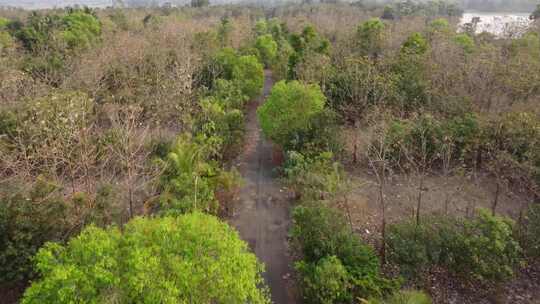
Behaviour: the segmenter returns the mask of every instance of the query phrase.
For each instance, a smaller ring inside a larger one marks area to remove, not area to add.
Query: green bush
[[[363,56],[371,56],[376,57],[381,54],[385,37],[384,38],[385,30],[385,25],[380,19],[376,18],[372,18],[358,26],[356,34],[356,37],[358,41],[358,45],[360,52]]]
[[[264,84],[264,69],[262,64],[258,60],[255,56],[240,56],[237,61],[232,70],[232,81],[240,88],[244,95],[248,96],[251,99],[259,96],[262,92]]]
[[[255,45],[256,49],[259,51],[262,61],[266,66],[266,67],[270,67],[273,63],[277,55],[278,49],[278,44],[274,40],[272,35],[268,34],[257,37]]]
[[[35,259],[37,269],[41,275],[41,279],[32,283],[25,293],[22,303],[102,303],[107,302],[130,303],[172,303],[196,301],[202,303],[269,303],[269,298],[264,289],[259,289],[263,284],[262,273],[263,267],[249,250],[247,245],[231,227],[214,217],[198,213],[182,216],[150,219],[138,218],[128,223],[122,230],[112,227],[105,230],[90,226],[65,246],[50,242],[38,252]]]
[[[70,229],[67,220],[69,212],[68,208],[69,204],[64,199],[59,186],[40,177],[31,190],[27,192],[17,187],[1,189],[0,197],[0,283],[13,282],[31,279],[33,275],[32,258],[41,246],[48,241],[62,241]]]
[[[216,139],[219,152],[216,156],[226,158],[239,149],[242,142],[245,127],[244,116],[243,112],[237,109],[225,110],[220,101],[214,98],[208,98],[201,101],[201,106],[202,110],[196,123],[195,130],[197,134],[203,134],[208,138]]]
[[[324,152],[318,155],[311,157],[307,156],[295,151],[288,151],[284,168],[284,174],[286,177],[288,185],[304,200],[310,201],[325,200],[331,200],[342,193],[344,184],[345,174],[342,167],[338,162],[334,162],[332,153],[328,152]]]
[[[389,259],[401,268],[402,273],[409,277],[418,277],[435,266],[445,267],[448,271],[469,279],[475,279],[492,282],[501,282],[512,276],[514,268],[519,265],[520,261],[521,248],[513,236],[513,223],[509,219],[492,215],[486,210],[481,209],[474,219],[427,218],[418,225],[414,222],[405,222],[389,226],[388,235]]]
[[[319,304],[328,304],[349,302],[352,298],[350,290],[350,280],[349,275],[339,259],[333,255],[319,260],[316,264],[308,263],[303,261],[299,262],[295,265],[296,270],[301,274],[301,284],[304,296],[310,303]]]
[[[472,53],[475,49],[475,43],[472,37],[467,34],[463,33],[465,34],[459,34],[454,37],[454,41],[457,45],[461,47],[466,54],[468,54]]]
[[[296,207],[293,211],[293,226],[291,233],[293,243],[302,254],[304,263],[315,265],[325,258],[335,256],[346,269],[350,279],[349,284],[350,288],[349,292],[356,297],[367,298],[371,296],[379,297],[393,291],[397,287],[396,282],[387,280],[381,277],[379,271],[379,261],[372,248],[362,243],[352,232],[341,214],[336,210],[318,204],[310,207],[303,206]],[[312,289],[307,294],[314,294]]]
[[[268,99],[257,111],[258,118],[265,136],[281,146],[286,146],[302,132],[306,132],[311,126],[311,120],[314,116],[323,111],[325,102],[325,98],[318,86],[302,84],[296,81],[289,82],[281,81],[274,86]]]
[[[88,13],[81,11],[75,11],[62,18],[65,29],[60,33],[70,49],[85,49],[90,47],[97,40],[101,33],[101,25],[98,19],[94,16]]]
[[[540,257],[540,204],[534,204],[529,207],[526,217],[526,222],[524,230],[523,237],[522,245],[527,255],[537,258]]]
[[[371,300],[367,302],[370,304],[431,304],[432,302],[431,298],[426,294],[422,292],[409,290],[403,290],[405,291],[400,291],[394,294],[386,299],[382,300]]]
[[[185,135],[179,137],[173,145],[164,162],[164,171],[160,179],[161,194],[159,200],[161,212],[168,215],[175,215],[182,214],[198,210],[216,214],[218,210],[218,204],[214,194],[216,185],[215,180],[219,173],[219,168],[209,158],[214,148],[206,144],[200,144],[195,140]]]

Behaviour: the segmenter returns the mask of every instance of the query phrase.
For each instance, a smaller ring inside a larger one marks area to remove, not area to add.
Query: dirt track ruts
[[[256,114],[257,107],[265,101],[274,83],[270,70],[265,72],[264,94],[256,100],[251,102],[248,108],[246,125],[247,129],[245,146],[243,151],[238,157],[237,162],[238,168],[244,179],[245,184],[240,192],[239,201],[235,209],[235,213],[229,222],[239,231],[240,235],[249,245],[261,262],[265,264],[264,278],[271,291],[272,301],[277,304],[291,304],[297,302],[290,282],[291,262],[287,242],[287,235],[290,223],[289,206],[289,201],[285,192],[280,189],[279,181],[276,180],[275,167],[272,162],[272,144],[263,138]]]

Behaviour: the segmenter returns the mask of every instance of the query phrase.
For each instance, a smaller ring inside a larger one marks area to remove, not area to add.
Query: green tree
[[[65,28],[61,33],[64,40],[71,49],[85,49],[89,47],[97,40],[101,33],[101,25],[98,19],[94,16],[86,12],[80,11],[75,11],[65,16],[62,20]]]
[[[33,275],[31,259],[46,241],[61,241],[69,229],[67,218],[68,212],[68,204],[63,198],[60,187],[55,183],[40,177],[28,193],[15,186],[1,190],[0,197],[0,283],[13,282],[30,279]]]
[[[356,35],[357,35],[359,49],[362,55],[367,56],[371,56],[377,58],[381,53],[383,48],[385,28],[385,24],[378,18],[373,18],[358,26]]]
[[[259,61],[257,57],[253,56],[240,56],[237,60],[232,70],[232,81],[241,89],[243,93],[251,99],[256,97],[261,94],[263,89],[264,83],[264,70],[263,66]]]
[[[268,68],[274,61],[277,55],[278,49],[278,45],[270,34],[266,34],[258,37],[256,41],[255,46],[259,52],[262,60]]]
[[[309,299],[309,303],[320,304],[328,304],[339,303],[351,300],[350,285],[350,280],[348,272],[337,257],[333,256],[322,258],[317,264],[307,263],[302,261],[296,264],[296,270],[302,275],[301,283],[305,299]]]
[[[279,145],[286,146],[299,132],[304,131],[310,128],[311,117],[323,111],[325,104],[325,98],[318,85],[308,85],[295,81],[288,82],[282,81],[274,86],[266,103],[261,106],[257,111],[258,118],[265,136],[272,140]]]
[[[269,303],[266,291],[257,287],[263,284],[261,275],[263,267],[234,230],[226,224],[211,216],[199,212],[179,217],[171,217],[151,219],[137,218],[126,225],[122,231],[116,227],[101,229],[91,226],[85,229],[78,237],[71,239],[66,246],[50,242],[38,252],[35,259],[37,269],[41,275],[41,279],[35,282],[26,290],[22,304],[41,303],[217,303]]]

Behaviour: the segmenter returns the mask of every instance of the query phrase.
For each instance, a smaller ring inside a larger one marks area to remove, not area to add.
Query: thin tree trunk
[[[494,199],[492,206],[492,215],[495,215],[496,213],[496,209],[498,204],[500,191],[500,183],[498,180],[496,183],[496,189]]]
[[[420,182],[418,190],[417,208],[416,209],[416,225],[419,226],[420,224],[420,211],[422,199],[423,190],[424,182],[424,175],[422,174],[420,178]]]
[[[382,181],[381,180],[379,187],[379,193],[382,211],[382,225],[381,229],[382,237],[382,242],[380,256],[381,254],[381,260],[382,264],[386,264],[386,214],[384,196],[383,194],[384,192]]]

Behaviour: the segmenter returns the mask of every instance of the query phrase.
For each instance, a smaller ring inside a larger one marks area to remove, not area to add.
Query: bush
[[[494,282],[501,282],[513,275],[514,268],[519,265],[521,248],[514,238],[512,229],[513,223],[509,219],[491,215],[488,211],[480,209],[477,217],[473,219],[446,219],[434,217],[426,219],[419,225],[413,222],[408,222],[391,225],[388,230],[389,259],[401,268],[403,274],[409,277],[418,277],[435,266],[445,267],[448,271],[466,278]]]
[[[382,51],[384,41],[385,25],[380,19],[376,18],[372,18],[358,26],[356,35],[358,40],[358,45],[360,52],[363,56],[371,56],[376,57],[380,55]]]
[[[232,70],[232,81],[240,88],[244,95],[248,96],[251,99],[259,96],[262,92],[264,84],[264,71],[263,66],[258,60],[255,56],[240,56],[237,61]]]
[[[293,227],[291,232],[292,240],[302,254],[304,260],[302,265],[311,264],[312,266],[318,264],[323,259],[334,256],[340,261],[347,271],[350,280],[348,286],[350,286],[349,293],[356,297],[367,298],[371,296],[379,297],[388,293],[396,288],[396,282],[387,280],[381,277],[379,271],[379,260],[371,248],[363,243],[352,233],[341,214],[336,210],[319,205],[310,207],[302,206],[296,207],[293,211]],[[321,295],[310,289],[307,294]]]
[[[0,283],[12,282],[31,279],[33,275],[32,258],[43,244],[48,241],[62,241],[70,228],[67,221],[68,213],[68,203],[64,200],[59,186],[41,177],[29,192],[16,188],[2,189],[0,195]]]
[[[422,292],[416,291],[406,290],[404,291],[400,291],[394,294],[388,298],[383,300],[371,300],[367,302],[370,304],[430,304],[433,302],[429,296]]]
[[[89,47],[97,40],[101,33],[101,25],[98,19],[94,16],[88,13],[81,11],[75,11],[65,16],[62,20],[65,28],[61,34],[68,46],[72,49],[85,49]]]
[[[262,273],[263,267],[234,230],[214,217],[198,213],[176,217],[150,219],[137,218],[126,225],[122,231],[115,227],[104,230],[92,226],[85,229],[78,237],[71,239],[66,246],[50,243],[43,247],[36,256],[36,266],[42,278],[34,283],[26,290],[22,303],[100,303],[112,301],[120,303],[167,303],[188,302],[194,299],[204,303],[270,303],[265,291],[257,288],[263,284]]]
[[[256,41],[255,46],[259,52],[261,56],[262,61],[268,68],[273,64],[278,52],[278,45],[270,34],[266,34],[258,37]]]
[[[311,201],[326,200],[330,200],[343,193],[345,174],[342,167],[338,162],[334,162],[332,153],[326,152],[310,157],[295,151],[289,151],[287,154],[284,170],[288,185],[304,200]]]
[[[216,214],[218,210],[218,205],[214,194],[214,190],[216,186],[215,179],[219,172],[218,166],[208,159],[214,148],[208,145],[201,144],[185,135],[177,139],[163,164],[165,168],[160,180],[161,195],[159,199],[161,212],[168,215],[178,215],[198,210]]]
[[[537,258],[540,257],[540,204],[535,204],[530,206],[527,213],[522,244],[525,251],[529,256]]]
[[[333,255],[322,259],[315,264],[307,263],[302,261],[297,263],[295,267],[302,277],[301,282],[304,298],[308,299],[309,303],[320,304],[328,304],[348,302],[352,299],[349,284],[349,275],[339,259]]]
[[[305,85],[295,81],[289,82],[281,81],[274,86],[268,99],[257,111],[258,118],[265,136],[280,145],[285,147],[302,132],[306,132],[311,127],[311,119],[317,114],[322,112],[325,104],[325,98],[318,86],[314,85]]]

